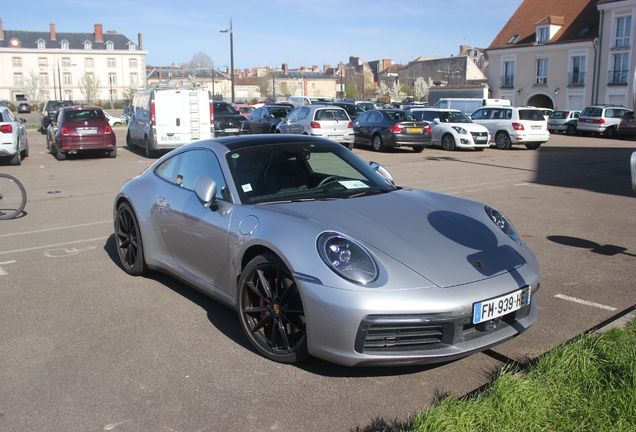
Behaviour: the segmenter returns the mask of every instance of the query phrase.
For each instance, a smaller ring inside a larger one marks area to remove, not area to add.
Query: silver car
[[[298,107],[291,111],[282,122],[280,122],[276,129],[276,133],[291,134],[302,134],[326,138],[339,143],[353,150],[355,136],[354,135],[353,124],[347,112],[342,108],[336,106],[319,104],[313,104],[311,105]]]
[[[169,273],[237,311],[240,324],[257,353],[277,362],[296,363],[310,355],[344,365],[400,365],[448,361],[490,348],[522,333],[536,320],[540,277],[538,261],[503,214],[489,206],[453,196],[396,186],[383,166],[366,163],[354,153],[331,141],[315,137],[267,134],[205,140],[187,145],[168,153],[140,175],[126,183],[116,197],[113,210],[116,245],[122,268],[131,275],[141,275],[153,270]]]

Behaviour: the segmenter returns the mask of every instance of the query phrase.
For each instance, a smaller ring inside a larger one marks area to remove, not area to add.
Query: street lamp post
[[[229,28],[219,31],[222,33],[229,33],[230,37],[230,65],[231,71],[230,69],[231,85],[231,101],[233,105],[235,102],[235,97],[234,74],[234,66],[233,43],[233,35],[232,20],[230,17],[230,24]]]

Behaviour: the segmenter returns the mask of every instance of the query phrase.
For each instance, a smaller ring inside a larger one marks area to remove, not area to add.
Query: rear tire
[[[497,148],[503,150],[507,150],[511,148],[511,143],[509,135],[505,132],[498,132],[495,136],[495,143]]]
[[[414,152],[419,153],[423,152],[423,151],[425,147],[423,146],[413,146],[412,148]]]
[[[540,147],[541,143],[536,143],[534,144],[526,144],[526,148],[530,150],[536,150]]]
[[[575,135],[576,133],[576,128],[572,125],[568,125],[566,132],[567,135]]]
[[[150,147],[150,143],[147,136],[144,139],[144,146],[145,154],[146,158],[154,158],[156,157],[155,152]]]
[[[115,223],[115,232],[118,255],[123,268],[129,274],[133,276],[140,276],[147,272],[147,268],[144,258],[143,245],[137,218],[129,203],[123,202],[118,207]]]
[[[63,153],[58,149],[60,148],[56,148],[56,151],[55,156],[58,161],[62,161],[67,159],[67,155]]]
[[[134,150],[134,145],[131,138],[129,133],[127,133],[126,138],[126,145],[129,150]]]
[[[116,158],[117,154],[117,149],[113,149],[115,150],[110,151],[108,155],[110,159],[111,158]]]
[[[606,138],[611,139],[615,138],[616,132],[615,128],[613,127],[608,127],[605,132],[605,136]]]
[[[378,152],[380,152],[384,151],[384,147],[382,137],[378,134],[377,134],[373,136],[372,141],[372,145],[374,150]]]
[[[21,165],[22,159],[22,155],[20,151],[18,151],[12,158],[10,161],[10,165],[15,165],[13,166]]]

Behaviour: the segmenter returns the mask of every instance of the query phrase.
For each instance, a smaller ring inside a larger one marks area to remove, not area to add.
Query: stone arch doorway
[[[527,102],[527,105],[541,108],[545,108],[554,109],[554,104],[551,98],[544,94],[537,94],[530,97]]]

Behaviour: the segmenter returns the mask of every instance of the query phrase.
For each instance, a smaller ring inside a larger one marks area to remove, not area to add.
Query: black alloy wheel
[[[265,357],[278,362],[292,364],[300,361],[308,357],[307,339],[305,315],[298,287],[290,272],[278,257],[269,253],[254,257],[244,269],[239,280],[239,316],[242,327],[249,340],[259,353]]]
[[[456,145],[454,137],[450,134],[446,133],[442,138],[442,146],[444,150],[451,151],[455,150]]]
[[[147,269],[144,259],[143,247],[137,219],[132,209],[128,203],[122,202],[118,207],[115,223],[115,233],[117,245],[117,250],[120,261],[125,271],[131,275],[138,276],[146,273]]]
[[[503,150],[507,150],[511,148],[511,143],[509,135],[505,132],[498,132],[495,136],[495,143],[497,148]]]

